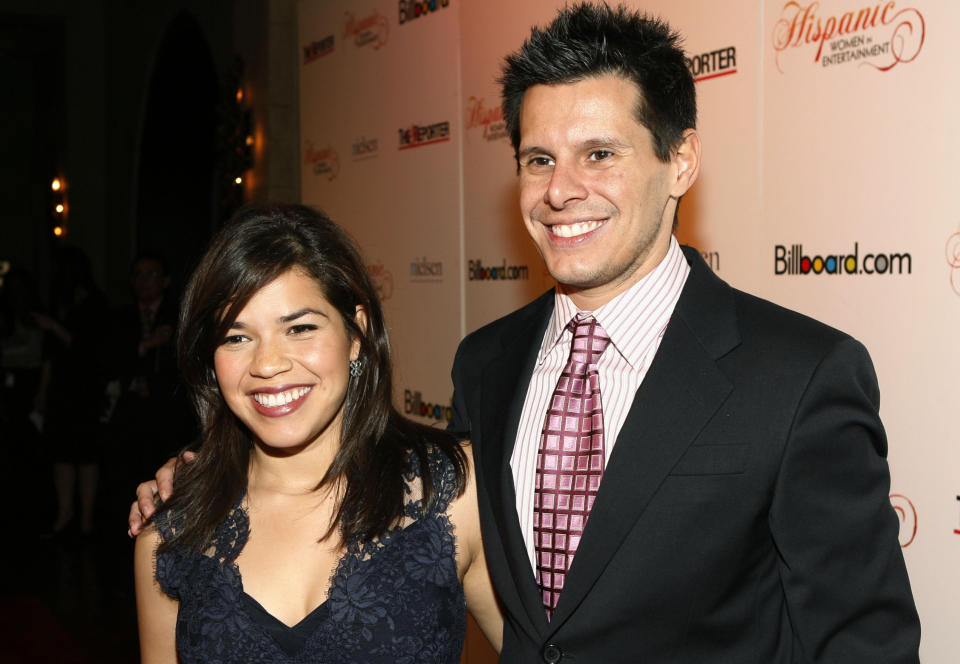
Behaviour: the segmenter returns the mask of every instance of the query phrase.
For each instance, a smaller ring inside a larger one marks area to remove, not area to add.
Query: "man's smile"
[[[602,220],[594,220],[567,224],[559,224],[548,226],[549,231],[556,236],[564,238],[569,238],[583,235],[597,229],[606,222]]]

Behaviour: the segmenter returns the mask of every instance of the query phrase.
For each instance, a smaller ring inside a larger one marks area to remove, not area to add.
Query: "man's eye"
[[[550,157],[538,156],[536,157],[532,157],[528,162],[528,166],[533,167],[548,167],[553,165],[553,161]]]
[[[597,150],[592,152],[589,157],[591,161],[601,161],[606,159],[612,156],[614,152],[607,150]]]

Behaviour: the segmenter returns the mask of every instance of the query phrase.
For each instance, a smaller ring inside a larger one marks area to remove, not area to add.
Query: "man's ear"
[[[355,311],[354,320],[363,335],[365,336],[367,332],[367,327],[368,321],[365,309],[362,305],[357,305]],[[351,349],[351,360],[358,359],[361,345],[360,338],[354,338]]]
[[[675,168],[676,178],[671,188],[671,196],[678,198],[687,192],[696,180],[699,172],[701,153],[701,144],[698,133],[693,129],[687,129],[683,134],[682,140],[676,149],[672,158],[672,162]]]

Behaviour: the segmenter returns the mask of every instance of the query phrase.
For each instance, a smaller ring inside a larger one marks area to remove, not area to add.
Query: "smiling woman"
[[[262,446],[273,448],[337,447],[341,429],[343,407],[349,381],[349,363],[359,358],[360,338],[352,338],[339,314],[327,300],[316,281],[298,269],[290,269],[256,292],[231,325],[226,338],[214,353],[214,366],[220,391],[230,409],[250,431]],[[354,320],[361,329],[365,328],[365,311],[359,305]]]
[[[392,407],[390,349],[382,310],[359,254],[344,233],[326,217],[300,205],[244,209],[214,240],[192,278],[184,299],[178,351],[181,371],[202,422],[203,438],[195,460],[177,472],[174,494],[157,510],[152,527],[138,538],[136,557],[137,595],[143,662],[353,661],[396,662],[410,655],[411,644],[430,662],[458,663],[464,638],[465,602],[493,643],[500,643],[501,620],[489,583],[481,544],[470,453],[447,434],[406,421]]]

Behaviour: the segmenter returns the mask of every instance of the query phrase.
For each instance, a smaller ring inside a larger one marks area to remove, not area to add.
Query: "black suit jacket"
[[[919,624],[898,542],[898,522],[890,504],[885,434],[878,416],[879,389],[867,352],[857,341],[816,321],[735,290],[714,275],[693,249],[683,248],[692,269],[659,348],[618,437],[590,517],[552,621],[545,618],[519,526],[509,462],[526,390],[553,305],[553,292],[464,338],[454,363],[453,429],[472,437],[476,457],[481,520],[488,566],[507,618],[500,662],[664,662],[773,664],[803,662],[869,663],[918,661]]]

